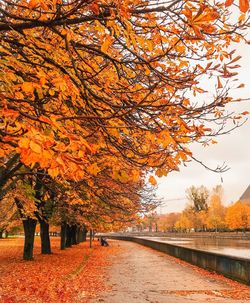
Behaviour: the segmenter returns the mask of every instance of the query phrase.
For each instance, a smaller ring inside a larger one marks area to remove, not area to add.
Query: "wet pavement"
[[[230,292],[241,288],[240,284],[233,282],[225,278],[218,278],[218,275],[209,274],[205,271],[162,253],[135,243],[123,241],[111,241],[111,245],[116,245],[120,247],[118,255],[114,258],[111,257],[112,264],[107,273],[107,284],[109,289],[104,292],[97,298],[90,302],[95,303],[101,302],[108,303],[201,303],[250,303],[250,287],[243,287],[246,296],[241,296],[237,300],[234,292],[234,296],[229,295]]]

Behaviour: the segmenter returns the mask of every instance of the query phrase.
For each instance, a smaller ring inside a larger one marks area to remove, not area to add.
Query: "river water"
[[[175,245],[187,247],[207,251],[213,252],[226,255],[234,256],[247,259],[250,259],[250,240],[230,239],[203,238],[182,238],[160,237],[143,237],[143,238],[159,242],[163,242]]]

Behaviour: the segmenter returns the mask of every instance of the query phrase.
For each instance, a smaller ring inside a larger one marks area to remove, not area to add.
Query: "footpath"
[[[216,274],[211,273],[162,253],[135,243],[122,241],[110,241],[110,246],[119,246],[120,253],[114,258],[110,257],[112,264],[106,274],[106,283],[108,287],[100,296],[92,300],[91,303],[194,303],[250,303],[250,287],[242,285]]]

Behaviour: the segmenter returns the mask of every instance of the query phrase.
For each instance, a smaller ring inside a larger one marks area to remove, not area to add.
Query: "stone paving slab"
[[[123,241],[112,241],[110,245],[117,245],[121,248],[118,256],[112,260],[112,264],[107,273],[107,283],[110,289],[99,296],[90,302],[95,303],[101,302],[108,303],[250,303],[249,299],[240,299],[224,298],[220,292],[224,290],[229,290],[232,286],[224,281],[204,275],[190,266],[183,266],[163,253],[154,250],[135,243]],[[250,299],[250,286],[249,288],[249,297]]]

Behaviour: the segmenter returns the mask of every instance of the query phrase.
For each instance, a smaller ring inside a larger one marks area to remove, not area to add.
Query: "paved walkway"
[[[211,275],[205,275],[190,266],[185,266],[176,262],[174,259],[162,253],[135,243],[120,241],[112,241],[110,245],[119,245],[121,248],[121,253],[112,261],[112,265],[107,274],[107,283],[110,288],[99,297],[90,302],[96,303],[98,302],[111,303],[244,303],[249,303],[250,299],[233,299],[225,295],[232,287],[230,284]],[[238,287],[235,282],[233,287]]]

